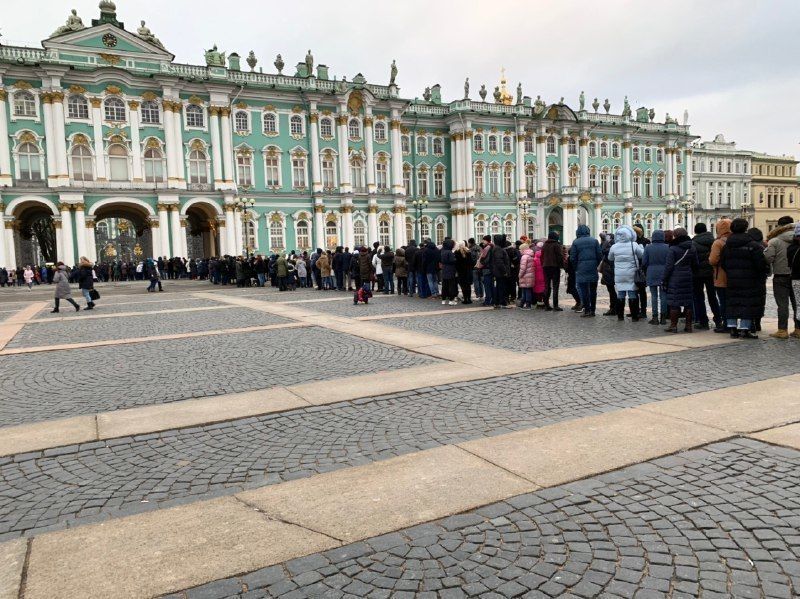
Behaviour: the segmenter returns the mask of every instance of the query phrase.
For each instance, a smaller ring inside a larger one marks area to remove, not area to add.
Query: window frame
[[[200,129],[205,130],[207,121],[205,108],[201,105],[188,103],[184,109],[184,120],[186,129]]]
[[[127,107],[123,99],[117,96],[107,96],[103,101],[103,122],[120,123],[125,123],[128,121],[127,114]],[[110,111],[113,112],[112,117],[110,119]]]
[[[88,100],[83,94],[73,93],[67,97],[67,119],[71,120],[90,121],[91,119],[91,113]],[[73,106],[77,104],[73,101],[78,101],[77,106],[80,109],[85,109],[85,117],[78,113],[77,115],[72,113]]]

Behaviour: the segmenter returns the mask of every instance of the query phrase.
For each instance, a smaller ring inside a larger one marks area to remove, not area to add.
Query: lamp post
[[[681,200],[679,205],[684,209],[684,227],[688,229],[689,225],[688,222],[688,218],[689,210],[694,207],[695,203],[693,199],[687,198],[683,199],[685,200]]]
[[[527,236],[528,230],[529,230],[528,226],[529,210],[531,205],[531,201],[527,199],[520,199],[517,203],[518,208],[522,222],[523,226],[523,235]]]
[[[424,199],[414,199],[412,203],[415,213],[415,223],[417,227],[417,234],[420,243],[422,242],[421,233],[421,218],[424,211],[428,204],[428,200],[423,198]]]
[[[249,260],[250,256],[250,248],[247,242],[247,220],[248,210],[253,208],[255,204],[255,198],[250,198],[241,197],[236,200],[234,206],[236,209],[241,210],[241,214],[243,234],[243,238],[242,240],[245,252],[245,255]]]
[[[748,221],[748,226],[749,224],[749,212],[750,206],[749,202],[747,203],[742,203],[741,210],[741,217],[746,220]]]

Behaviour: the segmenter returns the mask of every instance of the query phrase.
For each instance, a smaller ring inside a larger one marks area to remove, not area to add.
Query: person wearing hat
[[[559,287],[561,276],[561,271],[564,267],[566,262],[566,253],[564,247],[559,240],[559,235],[557,231],[551,231],[548,236],[548,239],[543,243],[541,253],[541,262],[543,269],[545,281],[545,285],[544,310],[562,311],[563,309],[559,307]]]
[[[769,268],[765,258],[763,245],[755,241],[747,233],[748,221],[741,218],[732,220],[730,228],[731,234],[727,239],[721,253],[719,264],[726,274],[727,281],[726,302],[726,317],[731,336],[735,338],[742,337],[750,339],[757,339],[758,335],[750,331],[756,318],[760,317],[762,302],[762,285]]]
[[[677,325],[681,310],[685,310],[686,321],[684,331],[689,333],[693,332],[694,275],[699,267],[697,253],[687,231],[682,228],[676,228],[674,232],[674,237],[666,256],[666,261],[663,272],[663,285],[666,291],[670,322],[665,332],[678,333]]]

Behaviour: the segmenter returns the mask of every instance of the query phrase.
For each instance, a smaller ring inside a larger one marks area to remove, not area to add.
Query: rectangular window
[[[376,165],[376,185],[378,190],[384,191],[388,190],[388,173],[387,164],[383,162],[377,162]]]
[[[411,183],[411,173],[410,169],[403,169],[403,184],[405,191],[405,196],[412,196]]]
[[[335,167],[332,159],[322,159],[322,185],[324,189],[333,189],[335,186]]]
[[[419,171],[418,176],[417,187],[418,195],[424,197],[428,195],[428,178],[427,171]]]
[[[279,161],[277,157],[267,157],[265,161],[265,185],[268,187],[280,187],[279,166]]]
[[[434,196],[439,198],[444,196],[444,172],[438,171],[434,173]]]
[[[248,186],[252,186],[253,181],[252,176],[252,170],[250,156],[237,155],[237,178],[239,185]]]
[[[498,194],[499,190],[499,173],[497,168],[491,168],[489,172],[489,193],[494,195]]]
[[[292,163],[292,174],[293,188],[298,189],[302,189],[306,188],[305,158],[293,158]]]

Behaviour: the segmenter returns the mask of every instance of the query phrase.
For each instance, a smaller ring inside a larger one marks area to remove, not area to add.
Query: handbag
[[[637,284],[646,284],[646,273],[640,262],[633,246],[633,242],[631,242],[631,246],[632,252],[636,266],[636,269],[634,275],[634,282]]]
[[[100,295],[98,291],[95,289],[90,289],[89,294],[90,298],[94,301],[100,299]]]

